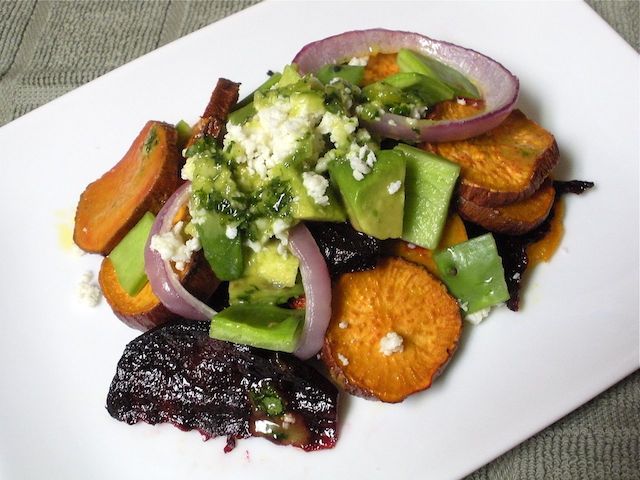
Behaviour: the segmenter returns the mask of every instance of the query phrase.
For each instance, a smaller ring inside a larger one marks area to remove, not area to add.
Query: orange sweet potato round
[[[337,281],[333,290],[332,316],[321,355],[333,378],[349,393],[386,402],[400,402],[409,395],[428,388],[436,376],[441,372],[456,349],[462,328],[462,322],[458,304],[442,284],[422,267],[399,258],[387,258],[381,260],[374,270],[345,274]],[[389,334],[398,334],[402,339],[402,350],[386,355],[380,341]]]
[[[501,206],[523,200],[531,196],[548,176],[559,160],[559,150],[553,135],[528,118],[520,110],[514,110],[502,124],[486,133],[473,138],[461,141],[424,144],[423,148],[461,165],[459,193],[464,199],[482,206]]]
[[[139,134],[124,157],[110,170],[97,180],[88,185],[81,195],[76,211],[75,224],[73,237],[76,244],[84,251],[106,255],[111,251],[148,210],[156,215],[162,206],[182,182],[180,172],[183,162],[177,148],[177,133],[172,125],[154,121],[149,121]]]
[[[114,267],[110,259],[106,256],[101,265],[98,278],[103,295],[117,317],[127,325],[138,330],[144,331],[178,317],[163,305],[153,292],[148,282],[138,294],[131,296],[123,289],[118,281]],[[193,256],[192,260],[179,275],[181,281],[185,288],[193,295],[203,301],[209,299],[220,283],[213,273],[204,257],[203,252],[199,251]]]
[[[514,235],[521,235],[533,229],[539,225],[547,218],[555,201],[555,191],[550,180],[543,184],[532,196],[524,200],[500,207],[483,207],[461,197],[458,200],[458,211],[463,218],[484,227],[489,231]]]
[[[379,53],[370,56],[364,71],[363,83],[366,85],[382,80],[389,76],[399,72],[399,68],[397,64],[397,53]]]

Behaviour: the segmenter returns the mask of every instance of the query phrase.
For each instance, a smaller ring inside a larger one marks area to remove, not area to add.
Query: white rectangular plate
[[[467,474],[579,406],[638,367],[638,55],[583,3],[509,3],[292,2],[261,4],[201,30],[110,73],[0,129],[2,172],[0,179],[3,231],[0,243],[3,273],[1,295],[3,330],[0,340],[0,478],[144,478],[166,479],[243,478],[361,478],[454,478]],[[118,161],[146,120],[195,120],[205,105],[218,76],[242,82],[245,94],[262,82],[268,69],[281,69],[305,43],[344,31],[371,27],[410,30],[479,50],[499,61],[521,78],[519,107],[556,135],[562,156],[557,178],[594,180],[597,188],[582,197],[567,196],[565,240],[552,262],[536,269],[526,282],[522,312],[498,311],[479,327],[467,327],[459,353],[433,388],[396,406],[350,398],[344,402],[341,437],[335,449],[311,454],[256,439],[241,441],[231,454],[222,454],[224,438],[204,443],[196,432],[184,433],[170,426],[128,426],[112,419],[104,408],[107,391],[123,348],[137,333],[119,322],[104,303],[92,311],[75,303],[74,288],[85,268],[97,270],[98,257],[75,257],[59,245],[60,224],[71,215],[82,189]]]

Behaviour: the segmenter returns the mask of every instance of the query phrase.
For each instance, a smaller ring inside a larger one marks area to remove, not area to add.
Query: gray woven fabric
[[[586,0],[589,5],[623,37],[636,51],[640,51],[640,0]]]
[[[0,1],[0,126],[9,121],[112,69],[177,38],[255,3],[251,0],[242,1],[220,0],[213,2],[158,1],[148,2],[94,1],[54,2],[28,0]],[[470,480],[505,479],[640,479],[640,372],[637,372],[578,410],[468,477]],[[638,31],[639,1],[599,1],[589,0],[589,4],[609,21],[636,50],[640,49]]]

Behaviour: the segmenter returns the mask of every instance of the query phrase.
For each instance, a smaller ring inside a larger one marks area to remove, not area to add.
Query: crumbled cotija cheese
[[[343,354],[339,353],[337,354],[339,360],[343,366],[347,366],[349,365],[349,361]]]
[[[272,229],[273,231],[273,235],[280,243],[277,248],[278,253],[281,255],[287,255],[288,251],[287,249],[288,243],[288,229],[290,225],[289,223],[281,219],[276,219],[273,223]]]
[[[237,236],[238,231],[237,226],[231,225],[227,225],[225,232],[226,237],[230,239],[235,239]]]
[[[348,322],[344,321],[341,321],[338,326],[342,329],[346,329],[348,326]]]
[[[403,345],[403,339],[400,335],[395,332],[391,331],[384,336],[380,341],[379,350],[383,355],[388,356],[393,355],[391,354],[402,352],[404,348]]]
[[[225,149],[234,143],[240,146],[243,152],[234,159],[239,163],[246,163],[250,174],[258,174],[262,179],[267,178],[269,171],[295,152],[300,139],[313,130],[320,120],[322,113],[309,110],[297,110],[295,114],[289,115],[293,105],[284,98],[258,110],[253,119],[242,125],[227,123],[227,132],[223,141]]]
[[[483,321],[489,314],[492,307],[488,307],[481,310],[475,312],[471,314],[467,314],[464,319],[475,325],[477,325]]]
[[[245,240],[245,245],[255,252],[259,252],[262,250],[262,246],[263,245],[258,242],[249,239]]]
[[[368,62],[369,58],[368,56],[364,56],[362,57],[353,57],[349,60],[348,65],[353,66],[366,66]]]
[[[329,197],[325,194],[329,184],[328,180],[321,175],[311,172],[302,172],[303,184],[308,194],[314,201],[317,205],[325,206],[329,204]]]
[[[361,146],[356,143],[352,143],[346,157],[350,164],[355,179],[359,181],[363,179],[366,174],[370,173],[371,170],[376,161],[375,153],[366,145]]]
[[[182,233],[184,222],[180,221],[169,231],[162,234],[156,234],[151,239],[150,246],[151,250],[158,252],[163,260],[174,262],[176,269],[180,271],[184,270],[186,263],[190,260],[193,253],[201,249],[199,238],[195,237],[188,239],[185,243]]]
[[[194,177],[195,161],[195,157],[189,157],[185,162],[182,168],[181,173],[181,179],[186,180],[193,181]],[[186,152],[183,152],[183,156],[184,156]]]
[[[340,115],[329,112],[325,112],[317,128],[318,133],[322,135],[329,135],[330,141],[338,148],[346,147],[349,143],[349,138],[356,130],[358,126],[358,122],[357,118]]]
[[[94,307],[98,305],[102,296],[100,288],[96,283],[92,283],[93,277],[93,271],[85,271],[81,277],[80,281],[76,287],[76,295],[79,302],[90,307]]]
[[[400,180],[392,182],[388,185],[387,190],[390,195],[392,195],[399,191],[401,187],[402,183]]]

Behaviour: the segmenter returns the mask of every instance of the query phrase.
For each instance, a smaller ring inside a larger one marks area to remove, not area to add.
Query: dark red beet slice
[[[375,238],[355,230],[349,223],[306,222],[306,225],[314,238],[327,264],[330,274],[333,279],[345,273],[374,269],[381,254],[383,242]]]
[[[227,436],[225,451],[231,451],[236,440],[252,436],[263,436],[276,443],[293,445],[309,451],[333,447],[337,440],[337,408],[338,392],[335,386],[311,367],[290,355],[214,340],[208,337],[209,322],[181,321],[166,323],[141,335],[128,344],[119,363],[107,397],[107,411],[115,418],[130,424],[141,422],[152,424],[168,422],[183,430],[198,430],[206,439],[218,436]]]

